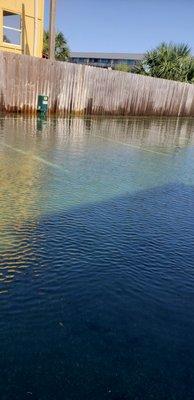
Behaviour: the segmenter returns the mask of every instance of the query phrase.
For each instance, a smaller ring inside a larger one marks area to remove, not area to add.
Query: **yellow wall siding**
[[[44,0],[37,0],[38,7],[37,14],[37,45],[35,49],[34,46],[35,20],[35,0],[0,0],[0,50],[4,51],[15,52],[19,54],[25,54],[40,57],[42,56],[43,40],[44,16]],[[3,42],[3,10],[9,11],[20,14],[22,18],[22,35],[21,46],[17,45],[10,44]]]

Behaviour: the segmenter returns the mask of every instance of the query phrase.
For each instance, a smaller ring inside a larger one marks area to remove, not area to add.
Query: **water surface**
[[[40,400],[62,399],[77,400],[91,400],[194,399],[194,391],[194,221],[194,119],[157,119],[143,118],[49,119],[43,122],[34,118],[2,117],[0,121],[0,342],[1,349],[0,368],[0,400],[15,400],[29,399]]]

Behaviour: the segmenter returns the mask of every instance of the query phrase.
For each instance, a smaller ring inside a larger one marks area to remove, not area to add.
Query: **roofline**
[[[118,53],[92,52],[70,52],[70,54],[69,58],[95,58],[118,59],[128,59],[139,60],[143,59],[144,55],[143,53]]]

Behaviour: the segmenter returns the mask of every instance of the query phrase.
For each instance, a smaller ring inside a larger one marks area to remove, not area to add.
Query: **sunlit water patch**
[[[0,328],[1,351],[0,398],[9,400],[26,399],[109,399],[113,400],[150,399],[194,399],[194,346],[193,342],[194,320],[194,155],[194,119],[108,118],[76,118],[39,120],[35,118],[11,117],[1,117],[0,122]]]

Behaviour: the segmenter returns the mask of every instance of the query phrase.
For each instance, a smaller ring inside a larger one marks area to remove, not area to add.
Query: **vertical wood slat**
[[[28,113],[36,112],[38,94],[44,94],[49,96],[49,112],[57,113],[62,116],[71,114],[78,115],[140,115],[175,116],[194,116],[194,85],[122,72],[102,69],[88,66],[72,64],[65,62],[58,62],[5,52],[0,52],[0,110],[10,112],[14,111]]]

